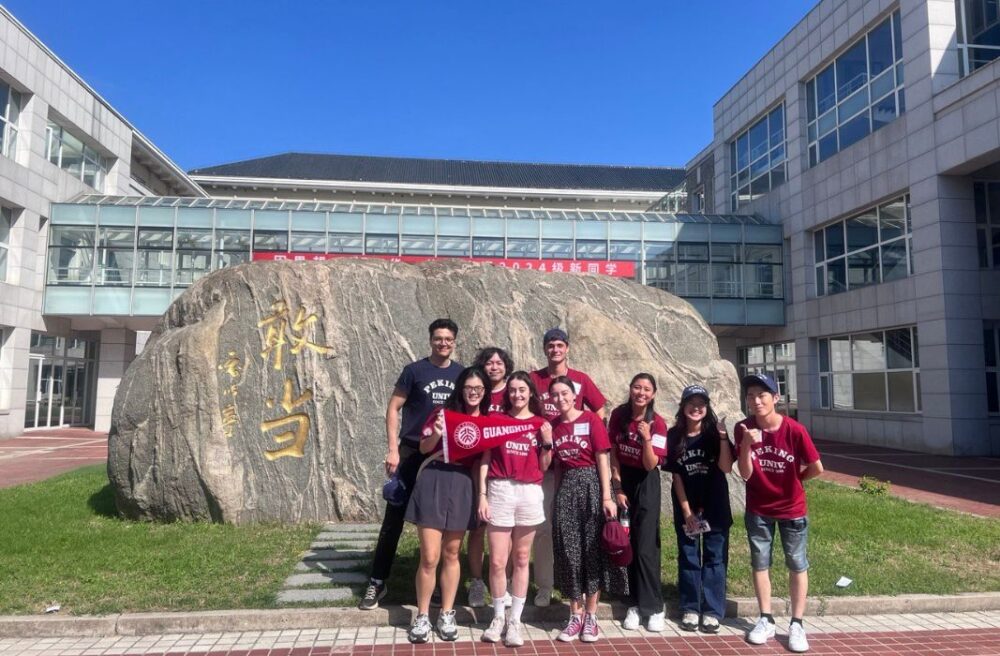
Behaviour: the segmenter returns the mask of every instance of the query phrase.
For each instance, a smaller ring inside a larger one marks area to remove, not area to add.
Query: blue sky
[[[283,3],[254,0],[102,0],[96,3],[73,0],[4,0],[9,10],[184,169],[291,151],[523,161],[681,166],[710,141],[712,104],[812,7],[816,0],[665,0],[548,2],[512,0],[479,2],[369,0]]]

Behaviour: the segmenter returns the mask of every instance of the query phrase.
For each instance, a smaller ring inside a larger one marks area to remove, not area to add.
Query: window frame
[[[19,133],[18,123],[23,107],[23,94],[7,82],[0,80],[0,86],[7,87],[7,102],[0,110],[0,155],[13,159],[16,154],[17,141]]]
[[[788,179],[787,170],[787,128],[785,104],[783,100],[770,108],[733,137],[729,142],[730,208],[735,212],[784,183]],[[767,146],[762,153],[754,158],[752,151],[751,135],[759,128],[763,128],[767,141]],[[775,133],[771,127],[772,117],[780,114],[780,138],[774,139]],[[775,182],[772,174],[780,168],[782,172],[780,181]],[[744,148],[747,152],[745,164],[740,163]],[[754,166],[765,161],[763,168],[754,172]],[[758,193],[754,195],[755,183]]]
[[[85,139],[78,137],[63,126],[49,119],[46,129],[46,157],[48,161],[92,188],[102,190],[105,179],[110,169],[109,160],[101,155],[96,149],[88,144]],[[69,166],[63,161],[67,135],[81,143],[81,156],[79,173],[70,170]],[[89,172],[93,172],[93,180],[88,180]]]
[[[919,334],[916,324],[878,330],[834,335],[817,338],[817,362],[819,393],[816,398],[815,407],[829,411],[891,414],[900,415],[922,415],[920,366],[919,357]],[[855,397],[855,378],[859,375],[882,375],[884,409],[857,408]],[[879,368],[860,368],[855,359],[855,343],[857,338],[879,334],[881,339],[883,363]],[[891,397],[890,374],[911,373],[910,379],[913,410],[895,410],[891,408]],[[909,330],[910,367],[891,367],[889,361],[888,334],[902,330]],[[835,392],[836,377],[849,377],[851,400],[850,407],[838,407]],[[847,368],[838,364],[830,345],[834,341],[847,340]]]

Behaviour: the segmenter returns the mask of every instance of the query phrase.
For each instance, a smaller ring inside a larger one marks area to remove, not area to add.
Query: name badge
[[[577,395],[579,395],[582,389],[582,384],[574,381],[573,384],[576,396]]]
[[[661,435],[653,434],[651,437],[651,443],[654,448],[664,449],[666,447],[667,439],[665,435]]]
[[[574,424],[574,430],[573,434],[576,436],[588,436],[590,433],[590,423],[584,423],[582,424]]]

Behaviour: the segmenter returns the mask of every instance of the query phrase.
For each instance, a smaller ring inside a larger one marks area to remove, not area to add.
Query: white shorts
[[[511,479],[489,479],[487,493],[491,516],[490,525],[498,527],[509,528],[517,526],[535,526],[543,523],[545,519],[543,501],[544,497],[541,484],[519,482]]]

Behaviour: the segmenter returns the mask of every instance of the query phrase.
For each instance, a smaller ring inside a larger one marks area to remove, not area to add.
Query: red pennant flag
[[[446,439],[441,440],[444,462],[456,462],[492,448],[503,442],[506,438],[526,432],[535,432],[538,428],[530,422],[514,419],[500,415],[482,416],[471,416],[456,412],[444,410]]]

